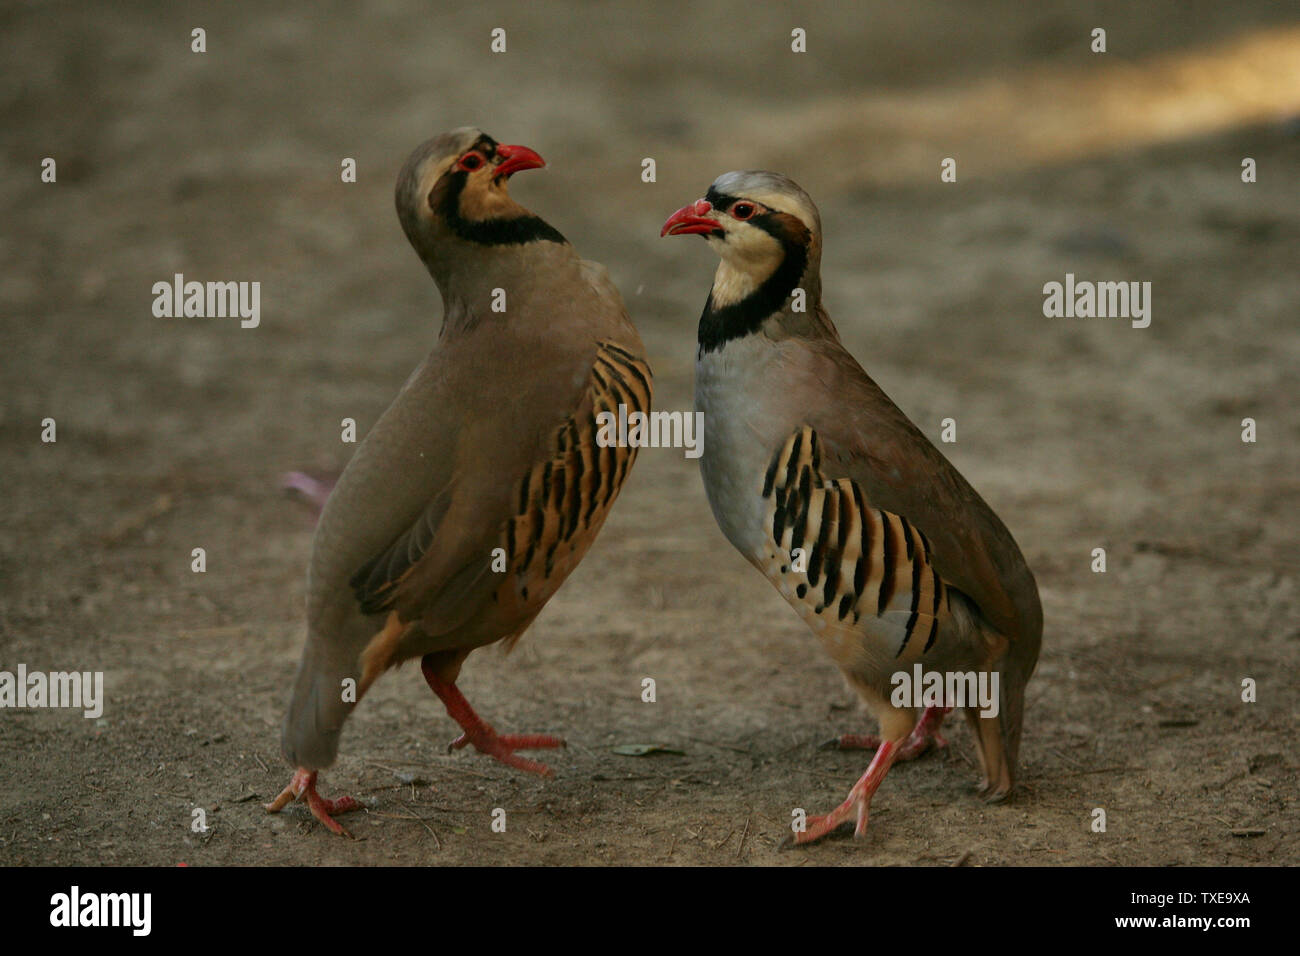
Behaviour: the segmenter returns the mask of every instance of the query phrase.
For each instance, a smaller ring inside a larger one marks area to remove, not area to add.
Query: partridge
[[[596,421],[602,412],[650,410],[652,382],[641,341],[605,268],[582,259],[557,230],[510,198],[506,181],[515,172],[544,166],[541,156],[526,147],[500,144],[477,129],[460,128],[427,141],[413,152],[398,177],[395,198],[400,225],[441,292],[445,311],[437,343],[364,439],[325,502],[313,542],[308,579],[307,636],[282,732],[282,753],[296,770],[289,785],[266,809],[274,813],[294,799],[305,799],[313,815],[333,832],[347,834],[331,815],[361,806],[349,797],[326,801],[316,790],[317,773],[335,760],[343,724],[379,674],[409,659],[420,658],[423,676],[464,732],[451,746],[471,746],[515,768],[548,775],[548,768],[515,752],[564,745],[556,736],[499,734],[476,714],[455,684],[462,665],[473,649],[500,641],[513,645],[589,549],[629,474],[637,450],[604,442]]]
[[[705,414],[709,434],[700,465],[713,514],[726,538],[767,577],[805,621],[881,725],[880,737],[841,736],[838,746],[875,748],[870,766],[838,809],[809,819],[796,842],[816,841],[853,818],[858,836],[865,831],[870,800],[892,763],[945,744],[937,732],[952,700],[922,711],[913,699],[893,700],[897,672],[998,676],[1001,694],[996,716],[983,715],[974,700],[962,709],[975,735],[985,777],[980,788],[990,799],[1003,799],[1014,785],[1026,687],[1039,653],[1043,620],[1035,580],[1009,531],[971,486],[866,373],[844,346],[821,300],[820,261],[822,237],[818,210],[803,189],[784,176],[758,170],[720,175],[702,199],[675,212],[660,235],[701,235],[721,258],[699,324],[694,407]]]

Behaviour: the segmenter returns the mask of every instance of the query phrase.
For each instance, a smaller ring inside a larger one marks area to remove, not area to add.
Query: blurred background
[[[1300,23],[1294,3],[623,3],[390,3],[6,3],[0,6],[0,477],[0,668],[104,670],[109,698],[99,721],[62,711],[0,711],[0,863],[487,862],[891,863],[1154,864],[1297,862],[1295,824],[1283,815],[1295,783],[1297,579]],[[512,181],[512,194],[609,269],[648,345],[661,409],[690,408],[696,323],[716,261],[702,243],[658,240],[660,223],[729,168],[772,168],[795,178],[821,206],[825,301],[847,345],[906,413],[936,442],[942,418],[956,418],[958,443],[941,447],[1011,527],[1039,580],[1048,624],[1025,733],[1023,787],[1015,802],[990,809],[972,796],[974,750],[962,727],[947,754],[897,769],[874,803],[869,838],[777,854],[793,806],[819,812],[837,803],[865,766],[864,756],[817,751],[824,738],[870,726],[807,630],[715,530],[694,463],[667,449],[645,452],[599,543],[512,656],[475,654],[462,680],[467,694],[498,727],[566,734],[556,781],[527,780],[487,760],[442,753],[454,727],[410,668],[382,680],[356,715],[323,791],[371,799],[356,845],[332,837],[304,816],[264,817],[258,807],[286,782],[277,729],[298,653],[311,516],[277,486],[285,470],[339,471],[353,448],[338,441],[341,418],[368,429],[436,338],[442,306],[391,210],[394,175],[417,142],[459,124],[537,149],[550,167]],[[1152,326],[1102,319],[1044,319],[1042,286],[1071,272],[1081,279],[1152,282]],[[261,281],[261,321],[153,318],[151,285],[180,271],[187,279]],[[610,754],[612,743],[656,742],[684,753],[640,760]],[[506,835],[487,829],[493,806],[518,815]],[[1088,832],[1094,806],[1112,809],[1109,834]],[[1259,681],[1259,703],[1240,703],[1242,677]],[[641,677],[657,678],[658,703],[640,702]],[[208,808],[210,831],[190,831],[192,808]],[[190,572],[192,548],[207,549],[207,573]],[[40,442],[42,419],[57,420],[58,443]],[[1258,443],[1240,441],[1244,417],[1258,421]],[[1093,548],[1107,548],[1107,573],[1090,571]],[[357,183],[339,181],[344,157],[357,160]],[[42,158],[57,160],[57,183],[40,181]],[[939,182],[944,158],[956,159],[957,183]],[[488,52],[495,27],[506,29],[506,53]],[[806,30],[807,53],[791,52],[792,29]],[[1242,183],[1243,158],[1257,161],[1258,182]],[[206,53],[191,53],[192,29],[206,30]],[[641,181],[643,158],[656,159],[657,182]]]

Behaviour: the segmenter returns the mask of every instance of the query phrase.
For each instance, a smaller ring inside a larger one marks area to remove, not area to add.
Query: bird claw
[[[1010,795],[1010,790],[1003,788],[995,788],[991,782],[984,780],[975,789],[977,794],[982,798],[984,802],[992,804],[1006,801]]]
[[[476,713],[452,680],[446,680],[440,674],[431,655],[422,659],[421,670],[429,686],[442,701],[449,714],[463,729],[463,733],[449,744],[448,753],[472,745],[481,753],[488,755],[508,766],[547,777],[553,776],[551,769],[540,762],[517,756],[514,751],[522,749],[545,749],[566,747],[563,738],[539,734],[521,734],[500,735]]]
[[[486,723],[480,727],[463,733],[448,745],[448,753],[473,745],[476,750],[514,768],[549,777],[555,774],[546,764],[515,755],[515,750],[563,748],[567,746],[563,738],[539,734],[498,734]]]
[[[881,743],[867,770],[851,789],[847,799],[828,814],[807,817],[804,830],[794,833],[794,843],[799,846],[815,842],[829,835],[851,819],[855,820],[854,836],[860,838],[866,833],[871,799],[893,763],[897,758],[898,751],[894,744],[887,741]]]
[[[896,761],[907,761],[915,759],[932,750],[941,750],[948,747],[947,739],[936,732],[918,735],[914,732],[898,747]],[[827,741],[819,746],[819,750],[876,750],[880,745],[883,739],[875,735],[863,735],[845,734]]]
[[[939,732],[944,718],[951,708],[928,707],[908,737],[899,745],[894,758],[896,762],[915,759],[932,749],[939,750],[948,747],[948,742]],[[875,750],[881,746],[882,738],[875,735],[844,734],[823,743],[819,749],[853,750],[868,749]]]
[[[811,816],[806,819],[805,829],[794,834],[792,842],[796,845],[806,845],[820,840],[830,835],[852,819],[855,819],[854,837],[859,839],[866,834],[871,794],[860,788],[860,784],[851,789],[849,796],[839,807],[827,814]]]
[[[829,814],[807,817],[805,830],[794,835],[794,844],[801,845],[812,843],[829,835],[851,819],[856,818],[854,836],[861,838],[866,833],[871,797],[894,761],[914,759],[931,749],[944,749],[949,744],[938,732],[944,717],[952,708],[928,707],[909,735],[898,744],[893,744],[879,736],[844,734],[821,745],[821,749],[875,749],[876,753],[866,772],[851,790],[847,799]]]
[[[313,816],[334,834],[353,838],[352,834],[333,819],[333,815],[365,808],[361,802],[349,796],[332,799],[321,798],[315,787],[317,772],[299,768],[295,773],[290,782],[272,802],[265,805],[267,813],[276,813],[289,803],[304,799]]]

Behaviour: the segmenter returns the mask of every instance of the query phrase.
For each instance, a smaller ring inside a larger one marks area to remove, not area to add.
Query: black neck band
[[[456,236],[467,241],[488,246],[524,244],[540,240],[545,240],[562,244],[568,242],[560,232],[540,218],[532,214],[511,218],[500,218],[481,220],[469,220],[462,217],[459,210],[459,199],[468,177],[466,172],[460,171],[455,174],[444,196],[439,213]]]
[[[698,338],[700,355],[722,348],[730,340],[743,337],[758,331],[764,321],[783,307],[786,300],[802,278],[807,263],[808,251],[805,245],[782,240],[784,255],[782,262],[762,284],[742,300],[721,308],[715,308],[710,294],[699,323]]]

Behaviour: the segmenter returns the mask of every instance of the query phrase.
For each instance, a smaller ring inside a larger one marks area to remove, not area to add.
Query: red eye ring
[[[743,221],[751,218],[757,211],[756,206],[752,203],[741,201],[736,203],[731,207],[730,212],[733,218]]]
[[[485,157],[477,151],[470,151],[461,157],[457,165],[458,169],[471,172],[481,168],[486,162]]]

